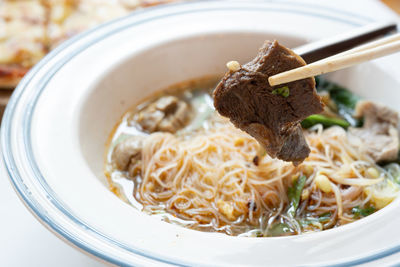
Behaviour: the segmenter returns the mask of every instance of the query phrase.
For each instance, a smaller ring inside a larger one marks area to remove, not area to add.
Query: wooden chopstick
[[[271,76],[268,80],[270,85],[273,86],[298,80],[334,71],[345,68],[394,53],[400,51],[400,33],[392,36],[375,41],[367,44],[324,59],[318,61],[308,65]]]
[[[378,22],[359,27],[341,34],[326,38],[294,48],[295,53],[299,55],[309,64],[328,57],[351,49],[355,47],[388,35],[397,32],[397,23],[393,22]]]
[[[384,37],[377,40],[373,41],[367,43],[337,54],[326,58],[321,60],[327,60],[334,57],[346,55],[351,54],[356,52],[365,51],[365,50],[373,48],[386,44],[399,40],[400,40],[400,33],[399,33]]]

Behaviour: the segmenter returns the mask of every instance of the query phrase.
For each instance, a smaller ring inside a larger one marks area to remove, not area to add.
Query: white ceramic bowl
[[[295,2],[231,2],[221,1],[171,5],[143,11],[101,26],[64,43],[38,64],[22,81],[12,97],[3,120],[1,142],[6,169],[18,193],[35,216],[57,235],[94,256],[119,265],[156,265],[165,264],[219,266],[337,265],[356,264],[378,259],[399,251],[400,217],[399,200],[369,217],[339,228],[300,236],[269,238],[253,238],[233,237],[221,234],[199,232],[163,222],[156,218],[142,213],[120,200],[108,190],[103,172],[105,144],[114,126],[123,113],[146,96],[175,83],[205,76],[224,73],[227,60],[235,59],[243,63],[252,58],[265,39],[276,39],[293,48],[308,41],[339,33],[372,21],[362,16]],[[330,77],[366,97],[381,101],[396,108],[400,94],[398,78],[380,66],[384,61],[361,65],[344,72],[339,72]],[[394,70],[400,69],[399,57],[390,60]]]

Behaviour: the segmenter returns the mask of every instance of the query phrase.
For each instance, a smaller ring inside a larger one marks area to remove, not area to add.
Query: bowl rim
[[[221,0],[219,1],[195,1],[188,3],[178,3],[154,7],[148,9],[137,11],[128,16],[103,24],[95,28],[81,34],[63,43],[54,50],[36,65],[23,79],[14,92],[6,109],[3,119],[3,124],[1,128],[1,145],[3,148],[2,155],[10,181],[20,197],[28,208],[45,226],[77,247],[86,251],[97,257],[114,264],[125,264],[127,263],[114,256],[102,252],[88,244],[84,244],[77,236],[72,236],[60,225],[50,220],[39,203],[29,194],[29,188],[26,187],[20,174],[11,149],[6,149],[11,146],[11,124],[18,101],[28,85],[38,72],[58,55],[66,48],[75,43],[85,38],[92,38],[88,40],[71,54],[62,58],[57,65],[60,68],[71,59],[100,39],[105,38],[108,28],[132,17],[136,18],[141,14],[145,17],[140,21],[143,23],[150,19],[145,15],[152,14],[153,10],[164,10],[169,15],[173,15],[176,7],[183,6],[187,7],[192,5],[195,9],[196,5],[204,6],[216,3],[224,5],[226,1]],[[45,74],[39,85],[36,89],[33,96],[34,101],[27,109],[29,116],[24,118],[25,132],[24,144],[26,148],[31,155],[31,164],[36,177],[40,181],[42,186],[46,187],[45,180],[42,176],[38,168],[35,164],[30,145],[29,137],[31,118],[35,105],[46,84],[59,69],[55,68]],[[361,259],[356,259],[334,265],[339,266],[351,264],[359,264],[385,257],[400,251],[400,244],[388,249]],[[128,247],[124,248],[140,256],[159,262],[169,264],[179,264],[186,265],[186,263],[179,263],[155,257],[151,255],[147,255]],[[78,222],[61,204],[57,207],[72,220],[76,223],[84,225],[84,222]],[[356,14],[346,12],[348,16],[368,22],[372,19]],[[93,229],[89,226],[85,225],[86,228],[90,229],[101,238],[109,242],[115,242]],[[298,5],[300,2],[282,1],[264,1],[267,3],[274,3],[278,2],[287,5]],[[346,20],[342,18],[336,18],[332,15],[331,19],[338,20],[356,26],[360,24],[351,20]],[[316,5],[308,5],[312,8],[322,8],[326,10],[330,9],[335,12],[340,10]],[[101,35],[96,37],[94,33],[102,31],[106,31]],[[237,1],[245,4],[244,1]],[[114,32],[108,31],[109,34]],[[119,30],[124,29],[120,27]]]

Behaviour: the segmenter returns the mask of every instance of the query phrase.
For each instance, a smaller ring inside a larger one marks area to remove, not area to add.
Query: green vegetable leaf
[[[308,117],[304,120],[301,123],[302,127],[306,129],[307,129],[317,124],[322,124],[324,128],[327,128],[336,125],[346,129],[351,125],[348,121],[341,119],[327,117],[323,115],[317,114],[315,114]]]
[[[352,213],[353,213],[355,218],[365,217],[373,213],[377,209],[372,205],[365,208],[361,208],[358,206],[357,206],[352,209]]]
[[[356,96],[352,93],[346,89],[337,85],[335,85],[331,88],[329,92],[331,97],[336,103],[344,106],[350,109],[354,110],[355,107],[357,102],[359,101],[359,97]]]
[[[272,94],[276,95],[280,95],[286,98],[290,95],[290,90],[288,86],[284,86],[273,90],[272,93]]]
[[[324,223],[329,221],[332,215],[331,212],[327,212],[318,216],[318,218],[312,217],[308,217],[305,219],[300,220],[300,222],[303,227],[315,223],[315,222]]]
[[[313,223],[315,220],[316,222],[316,218],[309,218],[305,219],[299,220],[300,224],[304,227],[309,225]]]
[[[294,230],[290,228],[288,224],[284,223],[276,223],[269,229],[267,235],[270,236],[274,237],[278,236],[289,235],[295,232],[294,231]]]
[[[351,126],[356,127],[361,127],[364,120],[354,118],[353,115],[355,107],[360,98],[345,88],[340,86],[336,83],[330,82],[321,77],[316,77],[316,83],[317,91],[325,91],[329,92],[330,97],[335,103],[338,109],[339,115],[345,119]]]
[[[288,188],[288,192],[289,206],[288,213],[291,217],[295,218],[296,211],[299,205],[302,191],[305,185],[306,180],[306,176],[303,175],[293,182],[293,186]]]
[[[333,101],[341,105],[353,110],[360,99],[359,97],[355,95],[347,89],[333,82],[328,81],[321,77],[317,77],[316,79],[316,83],[317,91],[328,91]]]
[[[322,223],[329,221],[332,215],[331,212],[328,212],[324,213],[320,215],[319,214],[318,221]]]

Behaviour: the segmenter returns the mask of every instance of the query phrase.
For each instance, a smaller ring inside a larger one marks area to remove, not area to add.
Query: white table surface
[[[7,177],[2,176],[0,182],[0,266],[14,267],[27,266],[33,267],[37,266],[44,267],[48,266],[67,267],[73,266],[77,267],[82,266],[103,266],[105,265],[87,256],[64,242],[54,235],[36,220],[19,199],[13,189]],[[320,5],[325,5],[337,8],[341,8],[353,12],[358,12],[367,16],[373,14],[375,18],[386,19],[393,18],[394,14],[387,8],[375,0],[349,0],[347,6],[342,6],[338,7],[336,1],[323,1],[309,0],[309,2],[316,2]],[[400,258],[399,254],[395,254],[376,262],[365,264],[365,266],[386,266],[400,262]]]
[[[41,225],[22,203],[14,191],[7,177],[0,177],[0,247],[0,266],[11,267],[29,266],[32,267],[41,266],[39,267],[54,266],[60,267],[83,266],[92,267],[104,265],[89,257],[62,241]]]

